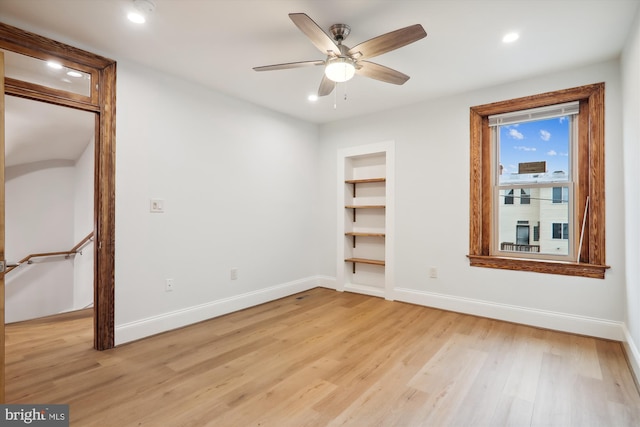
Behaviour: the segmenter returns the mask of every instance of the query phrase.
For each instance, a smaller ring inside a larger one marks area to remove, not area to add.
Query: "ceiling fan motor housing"
[[[351,29],[348,25],[344,24],[333,24],[329,29],[331,33],[333,38],[336,42],[341,43],[350,33]]]

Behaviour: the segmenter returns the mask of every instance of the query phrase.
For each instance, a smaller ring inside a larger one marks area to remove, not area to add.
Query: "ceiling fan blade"
[[[368,61],[357,61],[361,68],[356,68],[356,74],[392,84],[401,85],[405,83],[410,77],[400,72],[384,66]]]
[[[318,96],[325,96],[330,94],[333,90],[335,86],[335,82],[332,81],[323,74],[323,77],[318,90]]]
[[[306,67],[307,66],[324,65],[325,61],[321,60],[317,60],[315,61],[306,61],[277,64],[265,66],[254,67],[253,69],[256,71],[263,71],[278,70],[296,68]]]
[[[340,50],[329,35],[328,35],[307,15],[303,13],[290,13],[289,16],[294,23],[311,41],[322,53],[326,55],[335,56],[340,54]]]
[[[357,45],[348,51],[349,56],[359,60],[367,58],[371,58],[399,48],[426,37],[427,33],[420,24],[417,24],[390,32],[368,40]]]

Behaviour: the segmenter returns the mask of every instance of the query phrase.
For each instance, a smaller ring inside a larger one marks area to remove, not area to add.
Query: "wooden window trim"
[[[472,107],[470,109],[470,222],[469,257],[471,266],[597,278],[603,279],[608,267],[605,262],[605,212],[604,135],[604,82],[568,89]],[[491,136],[488,117],[493,115],[563,103],[580,101],[578,141],[578,165],[588,164],[588,168],[579,167],[577,192],[575,196],[576,218],[582,223],[587,197],[589,197],[589,206],[579,262],[563,262],[492,256],[490,250],[492,234],[491,153]]]

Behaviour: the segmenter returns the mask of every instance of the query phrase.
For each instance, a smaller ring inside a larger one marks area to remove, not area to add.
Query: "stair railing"
[[[7,268],[5,274],[6,274],[25,263],[29,264],[33,264],[33,258],[37,258],[55,256],[60,256],[64,255],[66,259],[67,258],[78,253],[82,254],[82,249],[92,241],[93,241],[94,233],[92,232],[85,237],[76,245],[71,249],[67,251],[51,252],[41,253],[37,253],[31,254],[25,257],[16,263],[8,263]]]

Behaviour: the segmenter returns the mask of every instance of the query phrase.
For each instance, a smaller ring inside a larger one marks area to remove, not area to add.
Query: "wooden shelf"
[[[359,179],[345,180],[345,183],[350,184],[371,183],[386,182],[386,178],[382,177],[382,178]]]
[[[361,258],[347,258],[349,259],[345,259],[345,262],[349,262],[367,264],[378,265],[382,266],[386,265],[384,260],[377,260]]]
[[[345,232],[346,237],[347,236],[351,236],[353,239],[353,248],[356,248],[356,239],[358,236],[363,237],[378,237],[385,238],[385,233],[379,233],[359,232]]]
[[[344,260],[346,261],[344,262],[351,262],[359,264],[367,264],[380,265],[384,265],[384,261],[377,259],[357,258],[348,258]]]
[[[360,232],[345,232],[345,235],[349,236],[353,236],[372,237],[385,237],[385,233],[378,233]]]
[[[349,258],[344,260],[346,261],[344,262],[349,262],[353,263],[353,272],[355,275],[356,269],[356,264],[367,264],[372,265],[385,266],[385,261],[383,260],[378,260],[359,258]]]

